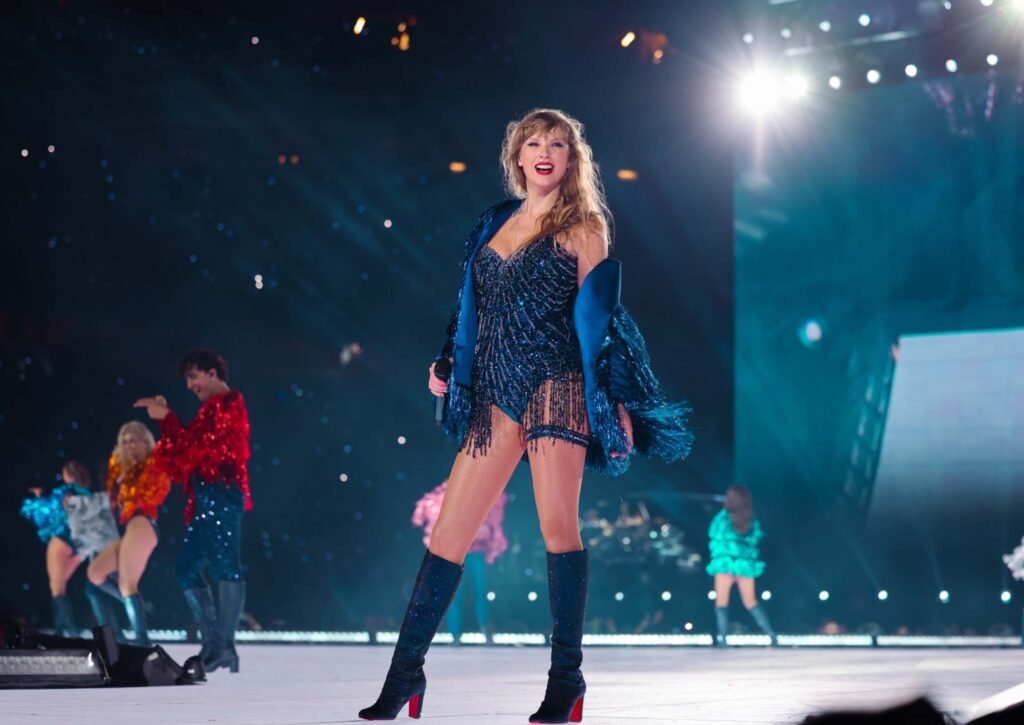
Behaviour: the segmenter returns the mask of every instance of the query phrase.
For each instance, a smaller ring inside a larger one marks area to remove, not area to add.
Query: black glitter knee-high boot
[[[359,717],[366,720],[393,720],[408,702],[410,718],[420,718],[426,684],[423,668],[426,653],[457,588],[463,572],[463,567],[436,556],[427,550],[417,577],[382,691],[375,704],[358,712]]]
[[[530,717],[530,723],[564,723],[581,721],[586,684],[580,669],[582,658],[582,639],[588,581],[588,552],[584,551],[547,555],[550,605],[553,620],[551,662],[544,699],[538,711]]]

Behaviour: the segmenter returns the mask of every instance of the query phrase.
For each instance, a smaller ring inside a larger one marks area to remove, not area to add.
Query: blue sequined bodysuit
[[[586,446],[590,443],[580,347],[573,325],[573,308],[577,292],[577,259],[550,236],[531,243],[504,259],[487,244],[478,250],[473,266],[473,286],[478,312],[478,333],[472,368],[472,409],[463,448],[471,454],[485,454],[491,439],[492,404],[523,426],[526,441],[535,442],[541,438],[555,438]]]

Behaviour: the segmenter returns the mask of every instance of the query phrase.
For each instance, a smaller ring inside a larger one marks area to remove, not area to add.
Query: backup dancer
[[[112,576],[117,575],[117,593],[124,605],[137,644],[150,645],[144,604],[138,587],[150,557],[158,542],[157,520],[159,508],[167,497],[170,487],[169,477],[156,466],[155,440],[149,429],[140,421],[129,421],[119,429],[116,445],[108,461],[107,490],[111,506],[121,528],[121,536],[102,551],[88,566],[88,578],[94,587],[105,588]]]
[[[187,499],[185,512],[186,530],[176,569],[180,585],[202,637],[200,656],[208,673],[222,667],[238,673],[239,659],[235,645],[235,633],[244,606],[245,584],[240,555],[243,513],[252,507],[247,464],[250,454],[248,414],[242,394],[229,388],[227,363],[219,354],[206,350],[193,350],[182,356],[178,370],[188,388],[202,403],[191,423],[183,424],[162,396],[141,399],[134,405],[146,408],[150,417],[160,421],[161,436],[156,464],[184,489]]]
[[[579,666],[589,563],[579,533],[578,510],[584,467],[614,475],[625,471],[633,451],[675,460],[686,456],[693,438],[686,426],[687,404],[667,403],[651,370],[643,338],[619,300],[620,264],[608,258],[610,217],[591,150],[584,140],[580,123],[560,111],[539,109],[508,125],[501,156],[508,191],[516,198],[495,205],[484,213],[468,238],[459,298],[443,349],[429,370],[428,389],[436,396],[448,395],[444,431],[460,444],[439,517],[419,571],[385,682],[377,702],[359,713],[364,720],[393,719],[408,702],[410,715],[419,717],[426,685],[423,667],[426,652],[461,578],[465,555],[524,453],[529,462],[542,534],[547,551],[549,594],[553,622],[551,662],[544,699],[530,722],[557,723],[580,720],[586,686]],[[440,360],[453,363],[450,383],[438,377],[434,370]]]
[[[733,485],[728,489],[723,507],[713,519],[709,527],[709,545],[711,556],[706,572],[714,577],[717,636],[716,643],[725,646],[729,623],[728,611],[731,590],[734,584],[738,587],[743,605],[763,632],[774,639],[775,634],[763,606],[758,603],[755,580],[763,573],[766,564],[760,559],[759,543],[764,533],[754,511],[751,492],[746,487]]]

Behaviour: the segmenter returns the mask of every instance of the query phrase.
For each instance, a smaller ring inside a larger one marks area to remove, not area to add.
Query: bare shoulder
[[[606,231],[603,225],[582,223],[573,227],[566,232],[562,243],[566,250],[578,257],[580,261],[588,266],[592,267],[607,258],[609,245]]]

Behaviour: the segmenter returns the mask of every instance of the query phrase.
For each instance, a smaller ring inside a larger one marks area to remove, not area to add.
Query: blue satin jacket
[[[621,282],[621,262],[608,258],[597,265],[585,278],[578,292],[573,312],[574,327],[580,343],[588,416],[592,440],[588,448],[587,468],[616,476],[628,468],[630,456],[611,458],[611,452],[626,453],[628,445],[619,421],[615,403],[622,403],[630,414],[634,429],[634,453],[657,456],[669,461],[685,458],[692,446],[693,436],[686,423],[691,410],[688,402],[667,402],[651,369],[645,342],[635,323],[620,302]],[[448,327],[447,339],[437,359],[448,357],[454,361],[443,431],[460,443],[465,435],[470,412],[470,385],[478,326],[472,271],[477,252],[487,243],[521,204],[521,200],[508,200],[486,210],[467,239],[458,304]]]

